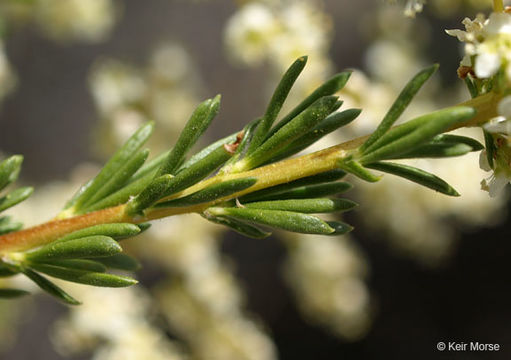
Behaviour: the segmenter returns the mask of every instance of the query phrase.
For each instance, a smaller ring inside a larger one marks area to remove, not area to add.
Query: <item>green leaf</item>
[[[116,240],[120,240],[137,235],[141,232],[140,225],[142,224],[136,225],[128,223],[113,223],[111,224],[104,224],[96,225],[79,230],[73,232],[58,239],[57,241],[60,242],[88,237],[97,236],[106,236],[112,238]]]
[[[116,241],[109,237],[100,235],[99,235],[70,240],[54,242],[43,246],[35,250],[26,253],[25,256],[27,260],[40,262],[43,261],[58,259],[75,259],[80,258],[103,257],[111,256],[122,251],[122,249]]]
[[[445,134],[441,134],[432,139],[430,142],[423,144],[408,152],[402,154],[395,157],[395,159],[416,158],[439,158],[460,156],[472,151],[478,151],[484,148],[478,141],[467,137]]]
[[[216,150],[212,151],[205,157],[178,172],[174,177],[170,175],[164,175],[156,179],[136,197],[128,204],[127,213],[132,214],[140,213],[144,210],[152,205],[162,198],[178,192],[189,187],[203,179],[228,160],[231,156],[221,144]]]
[[[313,198],[309,199],[291,199],[285,200],[261,201],[243,204],[243,208],[247,208],[290,211],[304,213],[320,213],[339,212],[351,210],[353,208],[358,205],[356,203],[349,200],[343,199]]]
[[[271,235],[271,233],[262,230],[257,227],[227,216],[206,216],[205,214],[204,218],[214,223],[226,226],[231,229],[241,234],[250,238],[258,239],[262,239],[267,237]]]
[[[5,216],[0,218],[0,235],[6,234],[11,232],[20,230],[23,226],[24,225],[20,222],[16,222],[12,221],[10,216]]]
[[[246,178],[234,179],[225,181],[217,184],[212,185],[204,189],[184,197],[156,204],[155,207],[161,208],[164,207],[179,207],[193,205],[212,201],[237,193],[250,187],[256,183],[257,179],[253,177],[248,177]]]
[[[244,127],[243,131],[239,134],[243,137],[242,138],[237,147],[234,154],[225,164],[219,172],[220,173],[227,173],[231,172],[232,166],[243,156],[244,156],[251,142],[255,132],[262,118],[259,118],[252,121]]]
[[[258,147],[262,143],[276,119],[293,85],[305,66],[307,61],[307,56],[302,56],[293,63],[283,76],[276,89],[272,97],[265,113],[258,125],[247,151],[247,154],[254,152]]]
[[[148,139],[153,130],[154,124],[151,122],[143,126],[133,135],[126,142],[112,157],[93,180],[84,185],[66,206],[67,209],[72,207],[78,211],[81,210],[82,205],[89,201],[90,199],[114,177],[139,150]]]
[[[7,268],[1,267],[0,268],[0,278],[4,277],[8,277],[13,276],[19,273],[19,272],[14,271]]]
[[[359,160],[363,164],[371,163],[381,160],[392,158],[409,151],[430,140],[435,136],[446,131],[455,124],[465,121],[474,116],[475,110],[469,107],[463,107],[459,106],[441,110],[421,117],[411,121],[389,131],[373,144]]]
[[[202,180],[209,175],[227,161],[232,155],[222,145],[207,155],[207,156],[186,168],[185,168],[177,173],[170,183],[164,195],[167,196],[174,194],[195,184]]]
[[[140,231],[140,233],[142,233],[148,230],[151,226],[151,224],[149,223],[140,223],[136,225],[139,227]]]
[[[351,75],[351,71],[346,71],[335,75],[319,87],[305,99],[288,114],[274,126],[266,137],[266,140],[272,136],[291,120],[308,108],[315,102],[319,99],[325,96],[333,95],[344,87],[348,80]]]
[[[91,260],[83,259],[62,259],[60,260],[47,260],[40,263],[36,262],[31,263],[31,265],[43,264],[65,268],[77,270],[97,272],[106,272],[106,267],[100,262]]]
[[[151,160],[145,163],[129,180],[128,184],[135,182],[143,178],[150,176],[154,177],[155,174],[164,162],[168,156],[171,150],[169,150],[160,154]]]
[[[327,224],[334,229],[334,232],[328,235],[333,236],[342,235],[352,231],[353,227],[348,224],[345,223],[340,221],[327,221]]]
[[[129,202],[125,211],[127,214],[132,215],[142,213],[145,209],[149,207],[164,196],[167,189],[168,189],[173,178],[173,176],[169,174],[165,174],[156,178],[138,195]]]
[[[23,160],[23,156],[19,155],[14,155],[0,162],[0,190],[4,189],[8,185],[16,180],[19,174]]]
[[[207,210],[208,213],[216,216],[229,216],[244,221],[248,221],[294,232],[313,234],[330,234],[335,231],[325,222],[317,217],[305,214],[287,211],[240,208],[224,208],[214,207]]]
[[[18,189],[14,190],[5,196],[0,198],[0,212],[1,212],[23,201],[29,197],[33,192],[33,187],[23,187]]]
[[[66,268],[43,264],[32,264],[32,268],[40,272],[44,273],[53,277],[77,283],[101,287],[125,287],[133,285],[138,282],[134,279],[129,277],[97,272],[91,272]]]
[[[444,143],[455,143],[464,144],[469,146],[473,149],[470,151],[479,151],[484,149],[484,146],[478,141],[472,138],[464,136],[448,134],[440,134],[442,135],[438,135],[432,139],[432,142]]]
[[[221,146],[232,143],[236,142],[238,133],[234,133],[215,142],[209,145],[194,155],[190,157],[190,159],[185,162],[178,168],[177,172],[189,167],[200,161]]]
[[[0,277],[9,277],[18,274],[21,270],[19,267],[19,266],[10,265],[0,261]]]
[[[363,180],[370,182],[375,182],[380,181],[381,177],[373,174],[369,171],[357,161],[351,160],[346,161],[343,159],[341,159],[338,164],[341,169],[354,175]]]
[[[214,117],[217,115],[220,105],[220,95],[218,95],[213,99],[209,99],[200,104],[195,110],[191,116],[180,135],[175,145],[163,163],[158,172],[159,176],[166,174],[174,174],[177,169],[184,159],[187,153],[209,126]]]
[[[277,153],[295,140],[306,134],[315,126],[329,115],[338,97],[330,96],[319,99],[306,110],[300,114],[284,126],[270,138],[255,149],[237,164],[243,163],[240,166],[242,171],[253,168],[264,163],[271,158]]]
[[[18,289],[6,288],[0,288],[0,298],[5,299],[16,298],[30,294],[28,291]]]
[[[124,187],[92,205],[87,207],[87,211],[90,212],[126,203],[130,198],[137,195],[145,189],[154,179],[155,173],[157,172],[153,170],[152,172],[146,174],[145,176],[141,177],[125,186]]]
[[[465,144],[443,143],[428,143],[422,145],[415,149],[409,152],[393,157],[393,159],[402,159],[425,158],[437,158],[454,157],[464,155],[472,151],[471,147]]]
[[[401,92],[377,128],[360,148],[360,151],[363,153],[373,144],[387,132],[398,119],[410,103],[413,98],[425,82],[435,73],[438,68],[438,64],[436,64],[423,70],[414,76]]]
[[[126,254],[120,253],[109,257],[94,259],[102,264],[106,267],[116,269],[128,271],[135,271],[141,269],[141,264],[134,258]]]
[[[474,98],[478,96],[479,94],[479,92],[476,85],[474,83],[472,79],[468,76],[467,75],[464,79],[464,81],[470,94],[471,98]]]
[[[294,187],[295,186],[286,187],[287,184],[280,185],[248,194],[239,198],[239,201],[243,203],[253,201],[260,201],[294,199],[300,199],[315,198],[325,196],[329,196],[343,193],[352,188],[352,185],[346,182],[334,182],[330,183],[317,184]]]
[[[360,114],[361,110],[359,109],[349,109],[342,112],[337,112],[332,114],[327,117],[306,134],[293,142],[277,153],[275,157],[270,162],[286,158],[305,149],[319,140],[328,134],[348,124],[356,118]]]
[[[68,294],[63,290],[59,287],[44,277],[29,269],[24,269],[23,273],[34,282],[43,290],[65,303],[72,305],[77,305],[81,304],[81,303]]]
[[[368,164],[366,167],[381,171],[405,178],[409,180],[449,196],[459,196],[459,194],[456,190],[443,180],[436,176],[423,170],[406,165],[387,162],[378,162],[376,163]]]
[[[133,155],[134,156],[130,159],[114,174],[111,177],[102,187],[85,202],[83,206],[86,208],[94,204],[98,201],[105,198],[107,196],[122,188],[136,171],[143,165],[149,154],[149,149],[145,149]]]
[[[483,129],[484,138],[485,142],[486,156],[490,168],[494,169],[494,160],[497,149],[494,139],[491,133]]]

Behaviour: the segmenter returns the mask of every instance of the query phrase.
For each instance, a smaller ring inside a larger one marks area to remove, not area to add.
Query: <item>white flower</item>
[[[500,167],[497,165],[494,170],[494,173],[489,177],[481,181],[481,189],[487,191],[491,197],[495,197],[501,193],[504,188],[511,180],[511,172],[508,165],[505,167]],[[487,160],[486,151],[482,151],[480,155],[480,165],[481,169],[488,171],[492,170]]]
[[[118,14],[115,3],[110,0],[90,0],[86,1],[78,0],[36,0],[35,7],[36,20],[46,33],[55,40],[66,41],[77,39],[85,40],[93,42],[97,41],[101,41],[105,39],[115,24]]]
[[[425,0],[408,0],[407,4],[406,4],[404,12],[406,16],[413,17],[415,17],[415,14],[420,12],[423,10],[423,6],[425,2]]]
[[[241,8],[228,22],[225,31],[226,44],[230,54],[236,60],[244,64],[254,65],[260,63],[267,55],[269,45],[274,37],[279,31],[279,24],[271,9],[267,5],[256,3],[251,3]]]
[[[488,78],[495,74],[498,70],[500,68],[501,62],[500,56],[496,53],[491,53],[483,53],[478,56],[475,65],[475,73],[477,77],[482,78]]]
[[[493,134],[511,135],[511,96],[506,96],[499,102],[498,107],[498,112],[499,116],[495,117],[482,126],[485,130]]]
[[[511,148],[509,142],[509,135],[511,135],[511,96],[506,96],[499,102],[498,109],[499,116],[492,119],[482,127],[493,136],[496,149],[493,160],[493,168],[489,164],[486,151],[481,152],[480,159],[480,166],[482,170],[489,171],[493,170],[493,174],[488,178],[481,181],[481,189],[488,191],[491,197],[496,197],[511,180]]]
[[[446,30],[447,34],[457,37],[461,41],[465,43],[465,56],[462,61],[461,66],[474,66],[475,75],[479,78],[484,79],[494,76],[504,66],[506,76],[511,80],[511,15],[507,13],[492,13],[487,20],[481,13],[473,20],[467,18],[462,21],[465,26],[465,31],[459,30]],[[470,57],[474,58],[473,62]]]

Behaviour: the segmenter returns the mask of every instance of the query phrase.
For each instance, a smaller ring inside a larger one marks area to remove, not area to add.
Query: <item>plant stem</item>
[[[140,223],[169,216],[188,213],[199,213],[211,206],[252,192],[337,168],[339,160],[349,155],[351,151],[359,147],[369,136],[363,136],[335,146],[309,154],[294,158],[288,159],[251,170],[232,174],[221,174],[202,181],[195,185],[165,199],[167,200],[188,195],[212,185],[230,180],[249,177],[254,177],[258,180],[253,186],[237,193],[206,203],[190,206],[147,210],[144,216],[130,216],[125,213],[126,205],[121,205],[85,214],[64,219],[55,219],[46,223],[19,231],[0,236],[0,255],[15,251],[20,251],[29,249],[49,243],[73,231],[100,224],[125,222],[130,223]],[[455,128],[478,126],[497,115],[496,108],[501,96],[493,93],[489,93],[465,102],[459,105],[474,107],[477,111],[476,116],[465,123],[458,124]]]
[[[493,0],[493,6],[494,12],[502,12],[504,11],[504,7],[503,0]]]
[[[51,242],[65,235],[74,231],[95,225],[108,223],[129,222],[124,215],[124,205],[114,207],[103,210],[65,219],[54,220],[26,229],[0,236],[0,253],[5,253],[13,251],[25,250]]]

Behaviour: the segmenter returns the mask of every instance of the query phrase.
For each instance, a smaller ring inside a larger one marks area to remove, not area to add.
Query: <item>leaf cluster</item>
[[[422,86],[438,67],[433,66],[420,72],[406,85],[377,128],[359,147],[337,152],[331,166],[322,166],[321,151],[309,165],[315,170],[288,178],[286,173],[301,174],[300,169],[290,169],[291,160],[281,161],[297,154],[326,135],[350,123],[361,113],[359,109],[340,110],[343,103],[335,95],[348,81],[351,72],[341,72],[322,84],[288,113],[280,116],[285,101],[308,59],[302,56],[292,64],[277,86],[263,115],[248,123],[242,131],[225,137],[205,147],[192,156],[188,155],[219,112],[220,95],[198,105],[172,148],[147,162],[149,151],[143,147],[155,128],[152,122],[146,123],[116,152],[94,178],[84,184],[65,206],[56,222],[93,215],[115,214],[111,221],[99,220],[80,229],[57,235],[31,248],[5,253],[0,264],[0,276],[25,275],[47,292],[68,304],[78,304],[76,300],[45,276],[95,286],[122,287],[137,283],[133,278],[108,272],[112,270],[133,271],[139,266],[136,260],[122,253],[119,240],[136,235],[147,228],[148,220],[184,213],[196,213],[211,222],[225,226],[248,237],[263,238],[270,235],[269,228],[309,234],[338,235],[351,231],[352,227],[344,222],[323,220],[317,214],[340,213],[353,209],[357,204],[340,196],[352,187],[342,179],[349,173],[371,182],[380,180],[371,169],[399,176],[448,195],[457,196],[457,192],[443,180],[423,170],[388,160],[416,158],[441,158],[461,155],[482,149],[482,145],[473,139],[443,133],[475,115],[470,107],[452,107],[413,119],[398,126],[393,126]],[[0,163],[0,190],[16,179],[22,158],[14,156]],[[18,203],[30,195],[32,188],[19,188],[0,198],[0,212]],[[22,225],[0,216],[0,235],[18,230]],[[1,289],[0,297],[9,298],[25,294],[23,290]]]
[[[445,134],[444,133],[473,117],[476,113],[472,107],[458,106],[441,110],[415,118],[398,126],[393,126],[420,89],[437,69],[438,65],[434,65],[421,71],[413,77],[401,92],[377,128],[357,150],[352,155],[340,161],[340,167],[358,177],[370,182],[377,182],[381,178],[367,169],[373,169],[394,175],[399,176],[449,196],[459,196],[458,192],[450,185],[435,175],[418,168],[389,161],[387,160],[426,158],[444,158],[463,155],[472,151],[478,151],[484,148],[478,141],[468,137]]]

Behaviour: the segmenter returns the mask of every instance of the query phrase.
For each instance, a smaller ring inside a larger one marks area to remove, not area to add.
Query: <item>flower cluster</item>
[[[369,292],[364,280],[367,274],[367,265],[363,255],[348,235],[338,238],[334,238],[314,236],[290,235],[287,240],[289,255],[286,263],[285,274],[291,288],[295,294],[299,308],[311,323],[321,324],[342,338],[353,341],[359,339],[365,335],[371,324],[371,302]]]
[[[119,359],[134,360],[150,359],[161,360],[181,360],[186,359],[181,349],[172,341],[168,339],[163,331],[151,323],[151,304],[149,296],[140,288],[113,289],[95,288],[88,288],[75,284],[73,291],[80,292],[85,301],[83,305],[72,310],[64,317],[57,321],[54,326],[53,337],[56,349],[64,355],[69,355],[81,353],[94,348],[95,352],[91,359],[96,360],[115,360]]]
[[[476,94],[492,91],[506,93],[506,89],[511,82],[511,14],[504,12],[494,12],[487,18],[480,14],[473,20],[466,18],[462,21],[466,30],[447,30],[448,34],[456,37],[465,44],[465,54],[462,60],[459,72],[462,77],[467,76],[472,77],[471,83],[475,84],[475,90]],[[482,189],[488,191],[491,197],[497,196],[508,182],[511,181],[510,158],[510,145],[509,138],[511,127],[511,97],[507,96],[498,102],[497,116],[489,120],[483,127],[487,135],[487,149],[480,154],[480,167],[486,171],[493,171],[492,175],[481,182]]]
[[[5,17],[5,21],[25,22],[30,21],[36,23],[41,29],[45,35],[57,41],[66,42],[77,40],[82,40],[93,42],[104,40],[116,22],[118,17],[119,11],[116,3],[112,0],[90,0],[86,1],[74,0],[43,0],[27,1],[5,0],[0,5],[0,12]]]
[[[466,226],[478,226],[498,222],[505,202],[504,197],[490,199],[485,192],[480,191],[479,180],[487,175],[478,166],[478,154],[472,153],[456,159],[426,159],[401,161],[406,164],[421,167],[439,175],[451,183],[455,183],[464,200],[441,196],[396,177],[385,176],[383,180],[375,184],[369,184],[362,182],[355,187],[364,215],[363,219],[367,228],[379,233],[387,233],[387,239],[397,251],[428,265],[438,264],[455,250],[456,233],[451,224],[445,221],[447,217],[455,219]],[[370,133],[385,113],[401,89],[406,78],[412,74],[423,59],[417,46],[416,23],[422,19],[403,19],[400,8],[383,6],[379,8],[375,16],[374,38],[366,53],[366,64],[370,77],[359,70],[353,73],[345,89],[341,93],[346,106],[364,108],[358,120],[345,127],[344,133],[331,140],[331,144]],[[435,98],[435,94],[440,92],[440,85],[432,78],[427,88],[422,89],[402,117],[407,118],[430,112],[442,105],[442,99]],[[469,129],[457,133],[483,140],[479,129]],[[466,89],[443,89],[442,95],[450,91],[453,97],[463,99],[465,95],[460,94]],[[396,33],[415,34],[412,36],[403,36],[395,37]],[[471,28],[475,33],[477,23],[473,23]],[[481,210],[476,212],[472,211],[473,207]],[[420,26],[428,26],[423,21]],[[390,31],[388,23],[393,24]],[[399,194],[394,190],[400,188]]]
[[[0,99],[1,99],[10,92],[15,85],[16,81],[10,65],[6,56],[3,42],[0,37]]]
[[[306,53],[313,60],[301,80],[302,92],[307,93],[320,83],[331,72],[332,66],[328,53],[331,40],[332,21],[328,15],[324,12],[321,0],[306,1],[274,0],[261,0],[247,3],[239,8],[226,24],[224,38],[228,53],[235,62],[246,65],[253,66],[265,61],[269,62],[275,74],[281,74],[293,60]]]
[[[243,296],[238,283],[219,251],[218,233],[222,228],[204,221],[195,215],[185,215],[167,219],[149,230],[145,239],[134,244],[140,254],[156,265],[160,266],[168,272],[171,281],[163,280],[156,286],[157,300],[171,329],[177,333],[188,345],[195,358],[251,360],[272,360],[276,358],[276,352],[272,341],[243,309]]]
[[[483,129],[489,134],[489,146],[491,150],[488,149],[481,152],[480,161],[480,168],[486,171],[493,171],[493,173],[489,178],[485,179],[481,182],[482,189],[488,191],[491,197],[495,197],[502,192],[503,188],[511,181],[511,141],[510,137],[511,133],[511,96],[506,96],[498,103],[498,113],[499,115],[483,125]]]
[[[465,43],[465,55],[460,65],[464,67],[472,68],[476,77],[482,79],[486,79],[491,77],[501,70],[508,81],[511,81],[511,15],[504,12],[498,13],[493,13],[487,18],[482,14],[478,14],[473,21],[466,17],[462,22],[465,26],[465,31],[456,29],[452,30],[445,30],[449,35],[455,36],[461,41]]]
[[[423,7],[426,2],[426,0],[407,0],[405,4],[404,13],[406,16],[411,17],[415,17],[416,14],[421,12],[423,9]],[[396,0],[386,0],[391,3],[396,3]]]
[[[160,131],[154,137],[151,141],[151,148],[158,150],[165,148],[171,139],[176,139],[182,127],[198,101],[198,91],[201,81],[189,55],[181,45],[174,43],[167,43],[159,46],[153,53],[145,67],[138,67],[110,58],[105,58],[99,61],[93,66],[89,80],[90,88],[101,120],[98,132],[100,141],[104,148],[103,153],[110,153],[124,142],[144,122],[150,119],[156,122]]]

